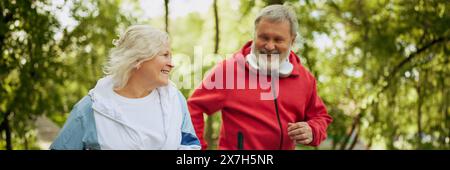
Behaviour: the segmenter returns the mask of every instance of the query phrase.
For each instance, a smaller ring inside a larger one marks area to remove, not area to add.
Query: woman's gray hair
[[[152,58],[158,54],[165,47],[169,44],[169,38],[168,34],[164,32],[147,25],[133,25],[128,28],[117,40],[112,40],[115,47],[110,50],[107,62],[104,68],[104,73],[113,77],[114,87],[120,88],[125,86],[130,76],[131,71],[144,61]]]
[[[273,22],[286,21],[290,22],[290,27],[291,35],[296,37],[298,28],[298,23],[296,15],[294,11],[289,7],[281,5],[271,5],[262,9],[260,13],[258,15],[255,20],[255,30],[258,24],[263,18]]]

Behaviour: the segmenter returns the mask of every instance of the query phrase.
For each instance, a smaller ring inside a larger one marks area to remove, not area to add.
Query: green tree
[[[93,87],[96,80],[102,76],[102,64],[112,46],[111,42],[117,35],[119,31],[131,23],[132,17],[124,15],[120,8],[121,1],[115,1],[73,1],[64,3],[73,3],[71,15],[77,23],[73,28],[62,28],[52,12],[48,8],[52,4],[44,1],[5,1],[0,3],[3,15],[0,26],[1,44],[0,49],[2,53],[1,64],[0,111],[2,115],[0,119],[1,125],[0,132],[5,132],[0,136],[5,142],[6,149],[29,149],[35,139],[34,120],[41,115],[46,115],[62,126],[72,107],[82,96],[87,94],[87,90]],[[62,38],[57,38],[58,32],[62,29]],[[13,143],[22,144],[14,147]]]
[[[0,138],[6,149],[28,149],[33,147],[32,143],[34,138],[32,131],[33,120],[40,115],[53,113],[62,110],[62,105],[59,101],[63,96],[57,93],[50,93],[49,91],[62,84],[64,77],[63,72],[64,64],[61,59],[57,54],[58,48],[57,43],[54,39],[55,31],[59,28],[59,24],[53,15],[43,7],[49,4],[45,1],[35,1],[19,0],[15,1],[4,1],[0,2],[0,9],[2,16],[0,20],[0,50],[1,54],[0,71],[0,114]]]
[[[227,1],[214,1],[207,14],[193,13],[170,20],[169,15],[169,0],[162,1],[165,15],[154,18],[144,18],[138,14],[144,11],[136,0],[120,0],[104,1],[84,0],[66,1],[55,9],[52,1],[34,0],[0,1],[0,114],[0,145],[8,149],[35,149],[35,132],[33,123],[36,118],[45,115],[60,125],[64,123],[73,105],[91,89],[103,74],[102,69],[113,39],[118,38],[118,34],[131,24],[146,23],[170,32],[173,50],[174,56],[175,69],[172,77],[194,82],[194,87],[180,89],[187,98],[200,82],[188,78],[199,72],[206,73],[219,61],[240,49],[243,44],[253,38],[253,22],[260,9],[271,4],[284,4],[293,8],[298,16],[299,34],[293,49],[301,59],[302,63],[318,79],[318,91],[334,120],[328,129],[328,141],[332,144],[320,146],[327,149],[385,148],[390,149],[450,149],[450,97],[449,30],[450,24],[449,3],[445,0],[343,0],[339,1],[323,0],[273,0],[255,1],[241,0],[237,9]],[[216,114],[207,121],[207,137],[212,150],[218,138],[220,125],[220,114]],[[203,66],[192,65],[195,57],[193,49],[197,46],[202,47]],[[74,21],[58,19],[57,11],[70,6],[69,16]],[[317,149],[299,145],[298,149]]]

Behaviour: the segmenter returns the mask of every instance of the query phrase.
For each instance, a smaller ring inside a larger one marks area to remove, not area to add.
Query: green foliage
[[[200,70],[204,75],[219,61],[240,49],[243,44],[253,38],[253,21],[259,10],[268,4],[283,3],[292,7],[298,16],[299,34],[294,50],[300,57],[303,65],[311,71],[318,81],[318,91],[334,120],[328,129],[328,139],[320,149],[450,149],[450,120],[449,116],[450,80],[449,48],[450,26],[449,2],[445,0],[343,0],[335,1],[313,0],[288,0],[240,1],[237,9],[227,1],[218,0],[218,13],[220,29],[220,38],[218,54],[214,54],[215,32],[214,12],[212,5],[207,13],[193,13],[170,20],[169,29],[176,66],[172,77],[183,79]],[[36,132],[33,122],[38,116],[45,115],[62,127],[74,104],[88,92],[103,75],[102,69],[113,39],[129,25],[137,23],[148,23],[163,30],[164,26],[164,17],[145,18],[141,15],[147,9],[139,6],[139,2],[131,0],[118,0],[104,1],[84,0],[66,1],[53,9],[55,1],[40,1],[16,0],[0,2],[0,112],[0,146],[6,146],[8,124],[11,136],[12,149],[36,149]],[[219,113],[212,117],[211,141],[217,141],[221,121]],[[193,67],[195,46],[202,46],[203,67]],[[68,14],[74,23],[68,26],[63,24],[70,21],[58,19],[57,11],[70,7]],[[193,81],[193,87],[180,89],[187,98],[199,82]],[[317,149],[298,145],[297,149]],[[126,5],[132,10],[124,10]]]
[[[8,123],[13,134],[13,140],[23,139],[23,141],[30,141],[28,133],[33,128],[32,121],[39,115],[53,113],[61,110],[61,103],[57,102],[63,97],[58,94],[48,92],[60,84],[65,77],[61,75],[64,64],[55,54],[57,47],[57,43],[53,38],[55,30],[59,28],[59,24],[53,15],[47,10],[41,9],[48,3],[39,1],[1,1],[0,6],[3,15],[0,26],[0,49],[1,53],[0,72],[0,79],[1,83],[0,90],[0,108],[2,127],[1,131],[5,129],[5,122]],[[33,143],[23,142],[25,148],[29,148]]]
[[[0,109],[1,117],[0,122],[7,122],[12,134],[13,149],[28,149],[34,145],[35,135],[29,134],[34,128],[34,120],[41,115],[47,115],[60,125],[64,123],[68,113],[77,100],[81,98],[101,75],[103,58],[107,55],[112,39],[116,37],[116,28],[120,25],[129,25],[129,19],[120,14],[119,7],[120,1],[97,2],[73,1],[75,7],[72,10],[72,16],[80,23],[71,31],[61,27],[54,14],[50,10],[52,3],[44,1],[34,1],[20,0],[18,1],[1,1],[0,6],[3,16],[0,26],[1,34],[1,44],[0,49],[2,53],[0,65],[0,79],[1,83],[0,90]],[[57,32],[63,28],[63,35],[61,39],[56,38]],[[6,139],[6,131],[3,126],[0,132],[3,132],[0,139]],[[96,10],[92,10],[88,7],[95,7]]]

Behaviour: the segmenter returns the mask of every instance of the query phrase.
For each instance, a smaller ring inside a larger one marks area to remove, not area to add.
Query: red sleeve
[[[308,145],[314,146],[318,146],[321,142],[327,138],[327,131],[326,131],[328,126],[332,121],[331,117],[327,112],[325,105],[317,94],[316,80],[312,77],[313,83],[313,91],[306,110],[306,120],[310,127],[311,127],[313,135],[313,141]]]
[[[204,120],[203,113],[210,115],[222,109],[223,105],[226,100],[226,95],[225,86],[223,82],[224,78],[223,63],[218,65],[203,81],[201,85],[196,89],[187,102],[196,134],[200,141],[203,149],[207,149],[207,143],[203,137],[204,129]],[[215,87],[211,88],[214,85],[210,83],[217,83]]]

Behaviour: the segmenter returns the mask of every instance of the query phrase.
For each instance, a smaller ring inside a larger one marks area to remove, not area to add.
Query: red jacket
[[[222,111],[222,124],[219,139],[219,149],[237,149],[238,145],[238,132],[243,133],[243,149],[268,150],[280,149],[280,145],[282,140],[282,149],[294,149],[295,145],[294,141],[290,140],[287,134],[287,126],[288,122],[296,122],[305,121],[311,126],[313,134],[313,140],[309,145],[318,146],[327,136],[326,130],[332,119],[328,114],[325,106],[317,94],[316,87],[316,81],[312,75],[302,66],[298,57],[291,51],[289,58],[294,67],[290,76],[279,80],[278,110],[281,124],[281,129],[275,109],[275,102],[272,100],[260,100],[261,93],[269,93],[270,89],[258,87],[256,88],[250,88],[249,83],[255,79],[249,80],[249,74],[254,74],[245,60],[246,55],[250,53],[250,47],[252,42],[250,41],[237,53],[233,57],[222,62],[203,80],[201,87],[197,88],[188,100],[188,105],[194,127],[204,149],[206,149],[207,144],[203,137],[204,127],[204,120],[203,113],[210,115],[218,111]],[[209,80],[217,82],[222,82],[224,88],[219,88],[209,89],[205,88]],[[245,81],[245,89],[237,89],[237,81]],[[223,69],[228,65],[233,65],[232,69]],[[245,73],[245,77],[241,76],[238,77],[238,72]],[[228,78],[226,77],[234,73],[234,77]],[[234,90],[229,88],[234,85]],[[223,74],[222,78],[217,74]]]

